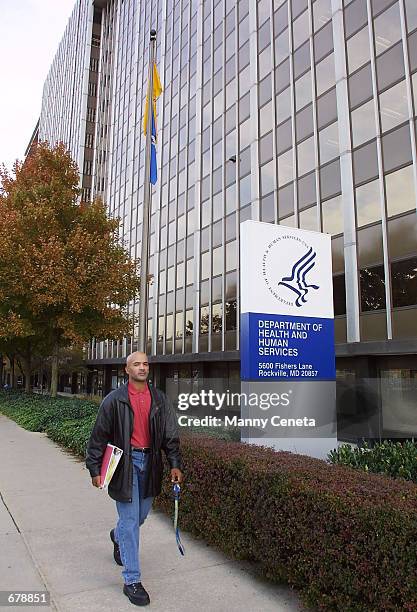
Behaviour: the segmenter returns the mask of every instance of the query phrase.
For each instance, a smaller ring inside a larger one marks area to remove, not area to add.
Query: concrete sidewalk
[[[107,493],[92,487],[89,474],[82,462],[62,449],[43,434],[26,431],[0,414],[0,445],[1,449],[0,480],[0,590],[46,590],[51,592],[51,606],[40,609],[74,612],[125,611],[136,609],[123,594],[120,568],[114,563],[109,533],[116,520],[116,506]],[[141,531],[141,579],[151,598],[149,609],[158,612],[193,612],[197,609],[209,612],[271,612],[303,610],[296,595],[289,588],[273,585],[254,576],[250,564],[230,560],[221,553],[183,531],[182,540],[187,554],[183,558],[177,550],[171,520],[162,513],[152,510]]]

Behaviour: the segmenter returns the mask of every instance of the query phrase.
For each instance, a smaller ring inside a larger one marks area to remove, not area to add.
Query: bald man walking
[[[108,487],[108,494],[115,500],[119,518],[116,527],[109,532],[114,548],[114,559],[119,565],[123,565],[122,575],[124,580],[123,592],[133,604],[142,606],[150,603],[150,597],[140,581],[141,572],[139,554],[140,528],[150,511],[154,497],[161,493],[163,469],[161,448],[165,454],[170,466],[171,482],[182,482],[182,462],[176,415],[169,399],[163,392],[148,383],[149,365],[147,355],[141,352],[134,352],[128,356],[125,368],[129,378],[128,383],[113,391],[104,398],[100,406],[87,448],[86,464],[91,476],[93,486],[100,487],[100,470],[107,442],[123,449],[123,455]]]

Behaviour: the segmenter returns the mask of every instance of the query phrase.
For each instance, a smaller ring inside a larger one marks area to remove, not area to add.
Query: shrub
[[[98,406],[93,402],[85,400],[59,397],[53,398],[46,396],[15,391],[0,391],[0,411],[7,416],[15,420],[18,424],[31,431],[46,431],[47,427],[53,423],[59,424],[63,421],[73,419],[81,419],[85,417],[97,414]]]
[[[347,467],[330,465],[321,460],[260,447],[216,440],[211,438],[183,436],[182,446],[185,480],[180,502],[180,526],[221,549],[232,557],[255,562],[264,576],[277,581],[284,580],[300,591],[307,605],[316,606],[320,609],[344,612],[394,610],[417,610],[417,485],[356,471]],[[170,514],[173,507],[170,482],[165,478],[163,492],[154,504]]]
[[[51,439],[74,452],[84,458],[86,454],[86,449],[91,432],[95,421],[96,415],[92,414],[79,419],[66,420],[61,422],[51,422],[46,428],[46,433]]]
[[[335,464],[345,465],[366,471],[383,474],[394,477],[399,477],[417,482],[417,446],[413,441],[400,442],[385,441],[377,444],[371,448],[365,443],[361,448],[353,447],[347,444],[343,445],[329,453],[328,457],[331,462]]]

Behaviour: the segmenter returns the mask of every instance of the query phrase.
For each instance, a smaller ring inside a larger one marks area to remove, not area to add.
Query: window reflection
[[[279,186],[282,186],[287,183],[294,179],[293,170],[293,158],[292,149],[283,154],[278,157],[278,176]]]
[[[277,129],[277,150],[278,154],[292,147],[293,142],[292,141],[292,129],[291,120],[289,119],[284,123],[280,124]]]
[[[383,265],[375,266],[374,267],[366,268],[360,270],[361,305],[362,312],[385,309],[386,305],[385,296],[385,278]]]
[[[250,143],[251,131],[251,120],[249,119],[242,123],[241,124],[239,129],[240,139],[240,148],[243,149]]]
[[[316,177],[315,172],[313,172],[298,180],[298,201],[299,209],[305,208],[317,202],[316,193]]]
[[[366,1],[360,0],[354,0],[345,11],[345,28],[346,36],[348,37],[352,34],[357,31],[367,23],[367,10]]]
[[[185,312],[185,335],[188,336],[192,336],[193,332],[193,310],[190,309]]]
[[[386,91],[380,95],[380,105],[381,123],[382,131],[386,131],[407,120],[408,116],[408,108],[406,84],[405,79],[399,83]]]
[[[302,229],[310,230],[314,231],[318,231],[317,210],[317,206],[310,207],[311,208],[304,210],[299,213],[299,227]]]
[[[364,64],[370,60],[369,36],[367,27],[365,27],[347,41],[347,54],[348,58],[349,72],[352,73]]]
[[[410,214],[392,219],[388,223],[389,252],[391,258],[404,258],[415,254],[416,250],[417,222],[417,216],[414,211]]]
[[[358,227],[366,225],[381,220],[380,190],[379,187],[379,181],[375,180],[360,187],[356,188],[356,200],[357,222]]]
[[[297,147],[298,176],[302,176],[311,170],[315,167],[315,150],[314,146],[313,137],[311,137],[299,144]]]
[[[335,316],[342,315],[346,314],[346,298],[345,275],[341,274],[333,277],[333,294],[334,314]]]
[[[260,213],[261,221],[268,222],[275,222],[275,215],[276,205],[275,198],[273,192],[267,196],[262,198],[260,204],[261,211]]]
[[[194,261],[193,259],[189,259],[187,260],[186,269],[186,280],[188,286],[194,282]]]
[[[236,241],[232,241],[234,242],[227,243],[225,248],[226,250],[226,271],[229,272],[229,271],[237,269],[237,262]]]
[[[234,298],[236,297],[237,291],[237,285],[236,276],[237,276],[236,272],[233,272],[226,274],[226,291],[225,296],[227,299]]]
[[[400,128],[383,136],[382,139],[382,146],[385,171],[389,171],[411,162],[412,161],[411,144],[409,124],[408,124]]]
[[[216,276],[222,273],[223,269],[223,259],[222,255],[223,253],[223,246],[222,248],[221,246],[214,249],[213,250],[213,265],[212,276]]]
[[[160,316],[158,322],[158,341],[163,341],[165,326],[165,320],[164,316]]]
[[[383,260],[382,228],[380,223],[376,225],[372,225],[357,232],[358,250],[358,256],[359,268],[363,268],[372,267],[380,264]]]
[[[274,3],[274,8],[279,9],[275,11],[274,17],[274,21],[275,29],[277,33],[281,32],[283,29],[287,27],[288,23],[288,9],[286,0],[279,0]]]
[[[275,39],[275,60],[277,66],[283,61],[289,56],[289,32],[287,28],[286,30]]]
[[[275,123],[272,111],[272,102],[267,103],[259,112],[259,124],[260,134],[263,135],[267,133],[273,129]],[[250,124],[248,128],[249,135],[247,139],[247,143],[251,142],[250,141]],[[247,123],[250,121],[249,119]]]
[[[326,128],[320,131],[319,135],[320,153],[320,163],[322,164],[327,162],[339,155],[339,146],[338,125],[337,121]]]
[[[177,264],[177,277],[176,288],[180,288],[184,286],[184,263],[182,262]]]
[[[258,5],[258,24],[259,26],[265,21],[269,18],[269,13],[270,15],[268,3],[266,0],[261,0],[257,3]]]
[[[249,175],[243,179],[241,179],[240,184],[240,206],[241,208],[250,203],[251,203],[251,176]]]
[[[359,184],[378,176],[377,149],[375,140],[369,143],[356,150],[353,155],[355,184]]]
[[[295,220],[295,215],[293,215],[284,219],[280,220],[279,224],[285,226],[292,227],[296,227]]]
[[[322,218],[323,232],[333,235],[338,234],[343,232],[343,219],[342,200],[342,196],[340,195],[322,203]]]
[[[354,108],[373,96],[372,81],[371,66],[369,62],[368,64],[364,66],[357,72],[349,78],[349,95],[351,107]]]
[[[311,73],[309,70],[306,74],[296,81],[295,85],[296,103],[296,110],[300,109],[312,101],[312,92]]]
[[[239,73],[239,86],[240,94],[243,95],[249,91],[250,85],[250,66],[247,66],[244,70]]]
[[[314,37],[314,49],[315,53],[316,61],[319,61],[327,55],[333,50],[333,35],[332,24],[328,22]]]
[[[385,180],[386,188],[387,210],[388,217],[416,208],[416,201],[412,166],[408,166],[396,172],[386,175]]]
[[[338,274],[344,272],[344,254],[343,235],[336,238],[332,238],[331,244],[332,256],[332,269],[334,274]]]
[[[271,72],[272,65],[271,64],[271,51],[269,46],[259,55],[259,79],[264,78],[267,74]]]
[[[393,307],[401,307],[415,305],[417,304],[417,257],[413,257],[413,258],[402,261],[392,263],[391,266],[392,289],[393,299]]]
[[[261,192],[263,196],[273,191],[274,187],[274,162],[272,161],[262,166],[260,170],[261,178]]]
[[[288,118],[291,114],[291,101],[290,88],[287,88],[276,97],[277,117],[277,123],[279,124]]]
[[[273,135],[271,131],[270,133],[260,139],[260,149],[259,153],[260,157],[260,163],[264,163],[272,159],[273,155]]]
[[[296,132],[297,142],[298,142],[311,135],[314,129],[313,125],[313,111],[312,104],[310,104],[296,114]]]
[[[278,92],[284,89],[289,86],[290,78],[290,65],[288,59],[283,62],[277,67],[275,72],[276,86],[276,91]]]
[[[353,146],[356,147],[373,138],[376,136],[374,101],[370,100],[369,102],[354,110],[351,114],[352,134]]]
[[[331,4],[331,0],[317,0],[313,5],[313,12],[314,30],[316,31],[329,21],[331,20],[332,14]]]
[[[293,23],[293,48],[296,49],[308,38],[309,34],[309,28],[308,11],[306,11],[296,19]]]
[[[379,90],[381,91],[387,88],[388,86],[404,77],[405,73],[403,48],[401,43],[394,46],[385,53],[377,57],[376,66],[378,85]]]
[[[413,0],[405,0],[407,23],[408,30],[409,32],[413,30],[417,27],[417,3]]]
[[[334,54],[332,53],[316,65],[316,78],[317,94],[318,96],[329,89],[335,85],[335,77]]]
[[[310,45],[308,40],[302,46],[298,48],[294,55],[293,59],[294,65],[294,77],[296,78],[310,68],[311,59],[310,58]]]
[[[212,321],[211,330],[213,334],[222,332],[222,305],[221,303],[219,304],[213,304],[212,307]]]
[[[381,54],[401,39],[401,28],[399,6],[398,1],[394,5],[385,11],[375,19],[374,24],[375,46],[377,55]]]
[[[293,213],[294,209],[294,186],[292,183],[279,190],[278,203],[279,219]]]
[[[175,322],[175,337],[178,338],[182,338],[183,334],[183,324],[184,316],[183,312],[178,312],[176,313]]]
[[[333,122],[337,119],[337,109],[336,92],[334,87],[333,89],[329,91],[318,99],[317,104],[317,115],[318,127],[320,128]]]
[[[207,306],[202,306],[200,309],[200,334],[208,334],[209,326],[209,307]]]
[[[226,330],[235,330],[237,327],[237,300],[236,299],[225,302],[225,318]]]
[[[205,279],[209,278],[210,274],[210,252],[207,252],[202,254],[201,259],[201,279]]]
[[[231,185],[231,186],[227,188],[225,194],[226,214],[232,212],[236,210],[236,187],[235,185]]]

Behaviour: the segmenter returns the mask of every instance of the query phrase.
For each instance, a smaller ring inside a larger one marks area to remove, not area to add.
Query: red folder
[[[123,450],[111,444],[107,444],[107,447],[104,454],[101,468],[100,477],[100,488],[106,489],[115,471],[118,464],[123,453]]]

